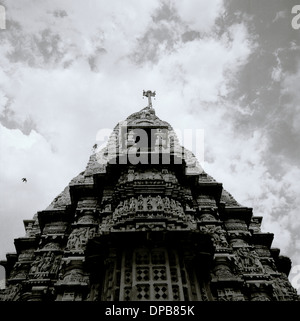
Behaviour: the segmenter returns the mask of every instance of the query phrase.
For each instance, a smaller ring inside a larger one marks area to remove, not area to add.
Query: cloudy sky
[[[300,193],[300,143],[300,31],[292,28],[291,22],[294,15],[290,12],[298,0],[234,0],[230,1],[170,0],[114,0],[110,1],[92,0],[1,0],[6,10],[6,29],[0,31],[0,259],[5,259],[6,252],[14,252],[13,238],[24,236],[23,219],[31,219],[37,211],[44,210],[74,177],[84,170],[99,130],[114,127],[118,122],[147,105],[147,101],[142,99],[142,89],[156,90],[157,94],[154,104],[157,115],[177,129],[204,129],[204,153],[203,169],[218,181],[244,206],[253,207],[255,216],[263,216],[262,231],[275,233],[273,247],[280,247],[282,255],[291,257],[294,269],[290,279],[300,270]],[[22,177],[27,177],[27,183],[22,182]]]

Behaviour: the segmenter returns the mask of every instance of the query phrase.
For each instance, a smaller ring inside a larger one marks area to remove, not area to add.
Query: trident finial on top
[[[147,91],[143,90],[143,96],[149,97],[148,98],[148,107],[151,108],[152,108],[152,104],[151,97],[155,97],[156,93],[155,91],[153,92],[149,90]]]

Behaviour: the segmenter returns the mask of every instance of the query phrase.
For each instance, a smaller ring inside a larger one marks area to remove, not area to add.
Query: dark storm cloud
[[[231,92],[232,97],[241,107],[241,111],[251,109],[251,113],[234,113],[236,130],[253,131],[259,128],[264,128],[264,133],[268,136],[270,143],[266,157],[269,161],[272,169],[272,163],[276,161],[277,155],[284,155],[287,161],[297,162],[300,151],[300,146],[297,142],[300,134],[299,128],[295,129],[291,125],[297,107],[287,102],[292,99],[290,93],[282,93],[284,78],[296,72],[300,55],[300,50],[290,50],[293,44],[299,44],[300,36],[291,26],[291,8],[297,3],[293,1],[231,1],[226,3],[227,15],[218,21],[222,30],[226,30],[228,25],[234,21],[238,21],[246,23],[249,29],[254,36],[257,43],[257,48],[251,55],[248,62],[241,71],[235,89]]]

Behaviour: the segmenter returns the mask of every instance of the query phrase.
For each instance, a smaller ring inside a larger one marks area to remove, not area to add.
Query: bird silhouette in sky
[[[22,178],[22,182],[25,182],[26,184],[27,180],[26,178]]]

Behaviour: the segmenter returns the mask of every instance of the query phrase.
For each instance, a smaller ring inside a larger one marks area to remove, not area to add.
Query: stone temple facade
[[[96,145],[85,170],[72,180],[62,193],[55,198],[48,208],[35,214],[33,218],[24,221],[26,236],[15,239],[16,253],[7,254],[7,260],[0,262],[6,269],[6,289],[0,292],[0,300],[7,301],[209,301],[285,301],[299,300],[296,292],[287,279],[292,264],[289,258],[278,255],[280,250],[271,248],[273,234],[260,232],[262,217],[253,215],[252,209],[241,205],[220,184],[202,170],[193,154],[180,145],[173,129],[168,123],[159,119],[150,105],[131,115],[115,127],[105,147],[101,149]]]

